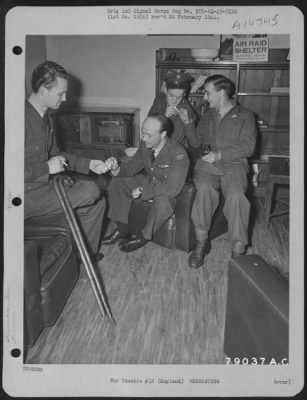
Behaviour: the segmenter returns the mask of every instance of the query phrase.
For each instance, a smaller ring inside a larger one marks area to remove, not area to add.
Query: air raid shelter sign
[[[233,43],[233,61],[268,61],[268,38],[264,37],[257,37],[253,38],[234,38]]]

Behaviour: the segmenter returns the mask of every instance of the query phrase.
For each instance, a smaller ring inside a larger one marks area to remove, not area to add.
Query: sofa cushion
[[[61,234],[57,236],[52,236],[47,239],[42,239],[38,241],[39,247],[39,253],[40,271],[42,277],[56,261],[57,261],[70,245],[69,240],[66,235]]]

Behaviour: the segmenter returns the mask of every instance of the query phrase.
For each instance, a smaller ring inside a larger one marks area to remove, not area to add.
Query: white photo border
[[[58,7],[15,7],[6,14],[5,67],[5,155],[4,232],[3,339],[3,386],[8,395],[29,397],[62,396],[179,396],[200,397],[215,396],[292,396],[303,388],[304,340],[304,303],[303,299],[304,243],[304,160],[304,100],[303,96],[304,66],[304,16],[295,6],[258,6],[222,7],[237,9],[237,14],[221,14],[219,22],[208,20],[202,23],[192,20],[169,21],[159,20],[108,20],[108,6],[102,7],[61,7],[60,13]],[[153,34],[176,35],[188,31],[190,35],[209,34],[289,34],[291,54],[290,81],[290,161],[290,196],[291,200],[290,237],[290,364],[285,366],[184,365],[38,365],[31,371],[25,370],[22,357],[12,358],[11,351],[15,348],[23,349],[23,246],[24,236],[23,203],[19,207],[12,204],[14,198],[24,199],[24,109],[25,87],[25,52],[16,56],[12,51],[15,45],[25,49],[26,35],[124,35]],[[109,382],[112,376],[140,379],[150,376],[158,378],[184,377],[186,381],[194,377],[203,376],[220,378],[220,385],[165,385],[123,384],[115,385]],[[175,6],[179,9],[209,8],[213,9],[222,8],[218,6]],[[274,379],[289,380],[289,385],[275,385]],[[120,10],[131,6],[111,6]],[[174,8],[174,6],[159,6],[159,8]],[[153,8],[156,6],[144,6],[141,8]],[[264,21],[274,20],[278,23]]]

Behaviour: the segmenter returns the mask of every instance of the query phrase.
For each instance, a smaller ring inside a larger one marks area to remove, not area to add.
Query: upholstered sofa
[[[25,353],[28,346],[33,346],[44,327],[52,325],[56,322],[78,279],[79,275],[79,263],[77,260],[77,251],[64,217],[65,216],[60,215],[56,216],[44,217],[37,217],[26,220],[24,226],[24,343]]]

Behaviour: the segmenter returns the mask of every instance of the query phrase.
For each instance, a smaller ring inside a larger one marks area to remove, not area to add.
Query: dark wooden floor
[[[55,325],[44,330],[34,347],[29,349],[26,363],[48,363],[151,364],[224,364],[223,340],[227,290],[227,273],[231,250],[227,233],[213,241],[212,250],[206,259],[205,266],[198,270],[190,270],[187,265],[187,253],[166,249],[149,242],[145,247],[129,254],[121,253],[116,245],[104,248],[105,258],[98,264],[116,322],[116,325],[100,317],[86,274],[82,270],[80,278],[60,317]],[[258,254],[281,271],[287,273],[289,266],[289,216],[274,218],[269,227],[265,227],[263,219],[263,200],[257,200],[252,215],[251,245],[248,249],[248,254]]]

